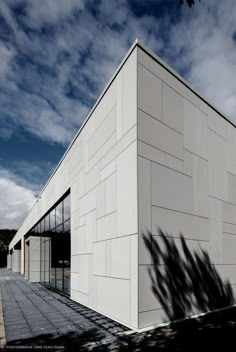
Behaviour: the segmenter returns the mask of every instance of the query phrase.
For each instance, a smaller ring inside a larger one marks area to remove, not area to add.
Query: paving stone
[[[90,329],[100,327],[101,331],[105,331],[108,338],[113,339],[116,332],[128,330],[121,325],[114,323],[109,319],[73,301],[66,297],[47,288],[39,283],[29,283],[20,275],[12,272],[6,269],[0,269],[0,284],[2,295],[4,316],[6,331],[6,336],[7,342],[22,340],[38,336],[48,334],[58,336],[66,334],[69,332],[83,332]]]
[[[29,327],[29,325],[23,322],[19,323],[21,324],[15,324],[7,323],[6,327],[6,331],[8,328],[8,330],[12,330],[14,331],[16,329],[23,328],[28,329]]]

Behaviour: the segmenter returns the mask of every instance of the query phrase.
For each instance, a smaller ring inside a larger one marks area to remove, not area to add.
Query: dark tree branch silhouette
[[[182,319],[196,312],[206,312],[233,305],[234,303],[234,295],[229,281],[223,281],[211,261],[207,252],[202,249],[196,250],[191,253],[183,236],[180,236],[181,244],[181,253],[179,250],[173,238],[165,235],[163,231],[159,228],[159,241],[157,241],[149,231],[147,236],[143,235],[144,242],[152,257],[153,266],[148,270],[151,280],[153,293],[161,304],[167,316],[170,321]]]
[[[191,6],[195,4],[195,1],[193,0],[186,0],[187,3],[190,8],[193,7]],[[184,0],[179,0],[180,4],[183,5],[184,4]],[[200,3],[200,0],[199,1]]]

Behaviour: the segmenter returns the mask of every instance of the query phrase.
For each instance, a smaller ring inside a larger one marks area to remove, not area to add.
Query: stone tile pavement
[[[22,275],[14,273],[10,270],[6,269],[0,269],[0,290],[2,298],[3,313],[6,337],[7,343],[35,338],[47,334],[55,336],[64,335],[68,333],[82,333],[94,329],[98,329],[111,341],[128,329],[96,312],[79,304],[60,294],[47,288],[39,283],[30,283],[24,279]]]
[[[5,333],[5,328],[4,324],[3,311],[1,295],[1,289],[0,291],[0,347],[4,346],[6,342]]]

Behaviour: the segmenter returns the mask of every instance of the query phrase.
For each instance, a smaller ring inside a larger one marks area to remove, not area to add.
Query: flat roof
[[[132,53],[136,47],[141,49],[149,56],[153,59],[178,80],[197,96],[209,106],[223,118],[232,125],[236,128],[236,124],[233,120],[226,116],[223,112],[207,99],[200,94],[195,88],[173,69],[157,55],[150,49],[143,44],[139,39],[135,39],[135,40],[128,51],[118,67],[106,86],[100,95],[81,126],[73,139],[64,153],[56,167],[50,176],[48,180],[42,189],[36,200],[25,219],[26,219],[35,205],[41,197],[43,192],[52,178],[71,148],[74,143],[86,124],[90,117],[105,94],[108,89],[109,88],[129,57]],[[9,245],[10,249],[18,232],[16,234]],[[24,224],[24,220],[21,226]]]

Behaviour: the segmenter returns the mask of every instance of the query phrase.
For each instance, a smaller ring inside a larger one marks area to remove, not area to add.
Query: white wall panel
[[[78,290],[83,293],[88,294],[89,292],[89,266],[90,256],[89,254],[87,255],[81,255],[80,258],[80,268],[79,285]]]
[[[88,155],[89,159],[93,156],[109,137],[115,132],[116,124],[116,119],[115,108],[113,108],[111,112],[109,114],[101,124],[98,129],[97,129],[89,140],[88,145]]]
[[[111,150],[112,150],[113,146],[115,146],[116,142],[116,135],[114,132],[105,142],[101,147],[88,162],[88,169],[92,168],[92,167],[98,163],[100,164],[100,160],[104,157],[105,157],[107,153]]]
[[[80,212],[81,216],[86,214],[92,211],[96,208],[96,191],[97,190],[93,189],[81,198],[80,203]]]
[[[162,81],[145,67],[139,64],[138,67],[138,108],[155,118],[162,121]]]
[[[102,312],[106,312],[109,316],[119,320],[120,321],[129,324],[130,322],[130,282],[129,280],[101,277],[98,276],[96,280],[97,284],[97,309]]]
[[[183,132],[183,99],[181,95],[179,94],[169,86],[167,84],[163,83],[163,122],[170,126],[171,127],[175,130],[181,133]]]
[[[148,327],[156,326],[157,324],[164,323],[168,321],[168,319],[165,314],[164,310],[162,308],[160,309],[147,311],[145,312],[140,312],[139,315],[139,328],[142,329]]]
[[[122,236],[137,233],[138,231],[137,197],[137,143],[133,143],[133,144],[124,150],[117,158],[117,191],[117,232],[118,236]]]
[[[97,219],[97,240],[103,240],[115,237],[117,233],[117,216],[116,212],[109,214],[101,218]]]
[[[106,213],[106,186],[105,181],[99,184],[96,189],[96,210],[97,218],[103,217]]]
[[[79,273],[80,271],[80,265],[79,260],[80,262],[80,256],[78,255],[72,255],[71,258],[71,272],[74,273]]]
[[[138,155],[142,157],[168,167],[173,169],[177,171],[183,172],[183,160],[180,159],[158,149],[157,148],[150,145],[141,141],[138,141]]]
[[[236,235],[236,225],[234,224],[223,222],[223,232],[228,234],[232,234]]]
[[[207,130],[207,118],[205,114],[184,98],[183,103],[183,132],[184,148],[197,155],[203,158],[207,159],[208,153]]]
[[[123,74],[122,69],[120,73],[116,78],[116,137],[118,141],[122,136],[123,132]]]
[[[209,222],[208,218],[205,218],[189,214],[168,209],[165,209],[161,207],[156,207],[152,206],[152,233],[157,233],[157,228],[160,227],[171,235],[178,238],[181,232],[187,238],[191,239],[209,241]]]
[[[116,173],[113,173],[112,175],[108,177],[105,181],[106,189],[106,199],[105,203],[106,207],[106,214],[108,214],[116,211],[117,209],[117,200],[116,198],[117,194],[117,190]]]
[[[85,225],[80,227],[76,230],[76,238],[77,236],[76,245],[76,252],[77,254],[81,254],[86,252],[86,227]]]
[[[228,139],[227,137],[228,143],[228,149],[227,153],[228,159],[228,171],[234,174],[236,174],[236,160],[235,156],[236,144],[236,131],[235,127],[228,123],[227,126],[227,132]]]
[[[230,203],[226,202],[222,202],[223,216],[223,221],[226,222],[234,224],[236,224],[236,205],[234,205]]]
[[[183,159],[183,146],[182,135],[164,124],[158,121],[146,114],[139,110],[138,113],[138,139],[156,148],[180,159]]]
[[[228,200],[229,202],[235,204],[236,206],[236,175],[229,173],[228,174]]]
[[[111,246],[112,240],[106,240],[105,243],[105,273],[107,277],[111,276]]]
[[[94,232],[96,231],[96,227],[94,221],[94,217],[93,212],[90,212],[90,213],[86,215],[86,249],[86,253],[92,253],[92,247],[93,239],[95,236]]]
[[[109,88],[107,92],[104,96],[100,104],[100,108],[101,120],[103,121],[110,112],[114,106],[116,101],[116,90],[115,92],[116,86],[114,82],[113,82]]]
[[[210,248],[210,252],[213,263],[220,264],[222,264],[222,250],[223,228],[223,214],[222,203],[220,200],[210,197],[209,200],[209,230]]]
[[[151,164],[150,160],[145,159],[141,157],[138,157],[138,186],[139,208],[139,237],[140,235],[139,242],[139,264],[151,264],[151,259],[149,253],[146,248],[142,239],[142,234],[145,233],[145,234],[152,229],[151,216],[152,212],[151,195],[151,188],[150,184],[151,174]]]
[[[98,185],[100,181],[100,166],[98,162],[94,167],[89,170],[85,175],[85,191],[86,193]]]
[[[222,137],[227,140],[228,138],[228,125],[229,125],[226,120],[221,117],[218,113],[209,107],[208,106],[207,113],[208,127],[214,131],[216,133]]]
[[[130,279],[130,259],[131,261],[130,254],[130,236],[125,236],[125,237],[114,239],[111,242],[111,276],[114,277],[126,279]]]
[[[12,256],[12,271],[18,273],[22,272],[21,271],[21,250],[17,249],[14,249]]]
[[[122,89],[123,93],[122,98],[123,103],[122,106],[122,135],[126,134],[137,122],[137,53],[136,48],[128,59],[122,69],[122,76],[123,82]]]
[[[190,152],[184,149],[184,158],[183,165],[184,171],[183,171],[185,175],[192,176],[193,174],[193,154]]]
[[[193,213],[200,216],[208,217],[209,215],[209,209],[208,188],[208,163],[206,160],[202,159],[195,155],[193,155]]]
[[[106,242],[104,241],[99,241],[101,242],[94,243],[93,246],[93,274],[96,275],[105,276],[106,274]]]
[[[235,251],[236,245],[236,235],[234,234],[225,234],[224,232],[223,237],[223,245],[222,243],[223,249],[223,262],[221,263],[228,264],[232,264],[236,265],[236,249]]]
[[[12,254],[8,254],[7,257],[7,269],[12,269]]]
[[[111,163],[104,167],[101,171],[101,181],[102,181],[108,177],[116,171],[116,160],[113,160]]]
[[[221,137],[211,130],[210,129],[208,133],[209,143],[209,165],[208,163],[209,171],[208,175],[209,179],[208,181],[209,185],[209,195],[227,201],[228,193],[228,189],[227,158],[227,142]]]
[[[177,210],[184,212],[192,213],[193,207],[193,196],[192,179],[184,174],[177,172],[173,170],[152,162],[151,165],[151,178],[152,200],[152,204],[158,206],[170,209]]]
[[[160,304],[153,293],[152,288],[152,284],[148,270],[148,269],[152,267],[147,265],[141,265],[143,266],[139,266],[139,312],[142,312],[161,308]]]

